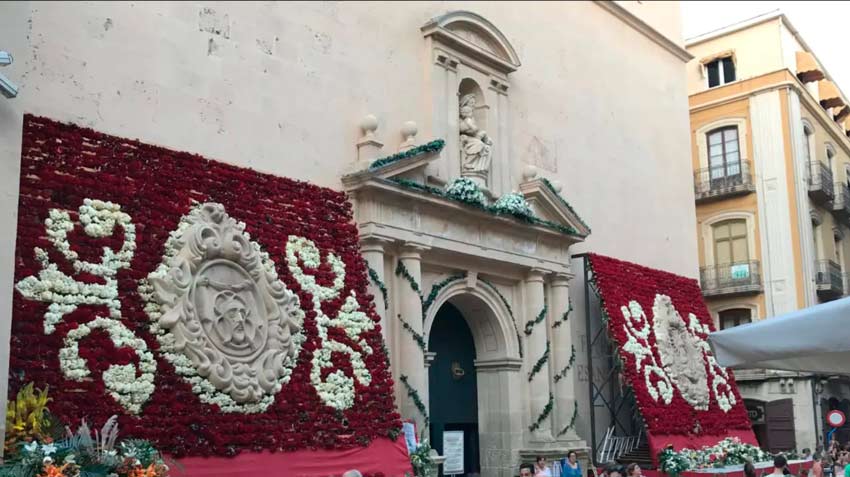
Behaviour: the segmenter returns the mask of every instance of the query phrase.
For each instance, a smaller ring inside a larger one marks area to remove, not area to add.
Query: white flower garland
[[[175,348],[175,338],[157,323],[163,312],[163,308],[154,297],[154,290],[149,280],[146,278],[139,281],[138,291],[145,303],[144,309],[150,320],[150,329],[161,346],[159,352],[175,367],[175,372],[192,385],[192,389],[202,402],[218,406],[222,412],[248,414],[265,412],[274,401],[276,395],[289,380],[295,364],[294,359],[287,357],[284,366],[286,372],[280,379],[273,393],[262,397],[259,401],[252,403],[239,403],[228,394],[219,391],[213,383],[198,374],[196,367],[186,355]],[[201,212],[202,204],[196,204],[189,213],[182,217],[176,229],[170,233],[165,245],[163,260],[151,276],[164,276],[168,273],[170,260],[178,253],[182,245],[180,239],[185,231],[192,225],[192,216]],[[262,265],[274,281],[279,279],[274,262],[267,252],[261,250],[259,244],[250,240],[250,234],[244,230],[245,224],[238,221],[237,226],[259,254]],[[304,340],[304,335],[300,333],[292,336],[298,355]],[[303,312],[299,309],[301,322],[303,320]]]
[[[484,194],[473,180],[467,177],[459,177],[446,186],[446,194],[451,197],[464,202],[484,206],[486,203],[486,198]]]
[[[710,329],[708,325],[703,325],[694,314],[689,314],[689,328],[696,337],[706,359],[708,363],[708,370],[711,377],[711,388],[720,409],[724,412],[729,412],[737,403],[737,401],[732,388],[728,382],[729,377],[726,369],[718,364],[708,343],[704,337],[710,333]]]
[[[370,354],[374,351],[361,336],[363,332],[373,329],[375,324],[366,314],[359,310],[359,304],[353,291],[346,299],[337,316],[333,319],[324,314],[321,307],[323,302],[337,298],[344,287],[346,269],[344,262],[332,253],[327,254],[326,260],[330,265],[335,277],[331,288],[317,284],[314,276],[306,274],[299,265],[299,259],[307,269],[317,269],[321,264],[320,252],[313,242],[303,237],[289,236],[286,248],[286,257],[289,270],[304,290],[311,293],[321,347],[313,353],[311,375],[311,382],[324,403],[332,408],[340,410],[348,409],[354,405],[355,391],[354,379],[345,375],[342,370],[337,370],[329,374],[325,380],[322,379],[322,370],[334,366],[331,360],[332,353],[343,353],[348,355],[354,371],[354,376],[361,385],[368,386],[371,381],[371,375],[364,362],[361,353],[348,345],[329,339],[328,328],[340,328],[357,343],[364,353]]]
[[[498,213],[526,217],[533,217],[533,213],[524,195],[518,192],[511,192],[500,197],[491,208]]]
[[[28,276],[17,283],[16,288],[25,298],[50,303],[44,317],[44,334],[52,334],[64,316],[75,311],[79,305],[99,305],[108,307],[109,318],[99,317],[70,331],[64,339],[64,347],[59,351],[60,367],[65,377],[74,381],[81,381],[91,374],[86,361],[79,356],[79,341],[90,334],[92,329],[102,329],[108,332],[112,341],[117,348],[130,347],[139,359],[139,376],[134,365],[112,365],[103,373],[102,378],[112,397],[130,413],[138,413],[153,392],[156,363],[145,342],[139,338],[121,322],[121,305],[116,277],[119,270],[130,266],[136,246],[135,227],[129,215],[121,211],[120,205],[105,201],[86,199],[78,209],[79,219],[87,236],[98,238],[111,236],[117,224],[123,229],[124,240],[119,252],[104,246],[101,263],[94,263],[80,260],[78,254],[71,249],[67,234],[75,228],[68,211],[51,209],[45,223],[45,230],[49,241],[71,264],[76,273],[88,273],[102,278],[104,283],[86,283],[78,281],[59,270],[58,266],[50,261],[48,253],[40,248],[34,248],[34,254],[41,267],[38,276]]]

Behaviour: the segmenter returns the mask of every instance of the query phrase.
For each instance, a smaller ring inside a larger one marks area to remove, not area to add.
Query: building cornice
[[[685,48],[677,44],[635,15],[614,1],[595,0],[595,3],[628,25],[684,62],[688,62],[694,58]]]
[[[757,88],[748,89],[739,93],[733,94],[714,100],[694,105],[689,107],[689,114],[696,113],[744,99],[757,94],[777,89],[788,88],[795,90],[812,114],[823,128],[829,131],[832,138],[844,150],[846,154],[850,155],[850,139],[838,123],[834,121],[811,94],[802,82],[789,69],[783,69],[764,74],[750,79],[755,79],[775,74],[779,72],[785,72],[784,79],[773,82]],[[706,91],[692,94],[689,98],[693,98]]]

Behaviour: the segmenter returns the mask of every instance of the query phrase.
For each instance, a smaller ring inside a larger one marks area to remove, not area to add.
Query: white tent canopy
[[[709,342],[720,365],[737,369],[758,368],[833,374],[850,374],[850,297],[814,306],[769,319],[716,332],[709,335]]]

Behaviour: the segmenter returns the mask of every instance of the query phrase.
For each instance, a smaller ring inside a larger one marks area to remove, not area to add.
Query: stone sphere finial
[[[371,114],[367,114],[360,122],[360,126],[365,136],[369,137],[373,136],[378,127],[378,120],[375,115]]]
[[[533,165],[526,165],[523,169],[523,176],[524,180],[528,181],[532,180],[537,177],[538,173],[537,167]]]
[[[415,121],[406,121],[402,127],[401,132],[406,141],[410,141],[415,137],[418,132],[418,127]]]
[[[563,185],[560,181],[556,180],[552,180],[554,181],[550,181],[554,190],[560,194],[563,189]]]

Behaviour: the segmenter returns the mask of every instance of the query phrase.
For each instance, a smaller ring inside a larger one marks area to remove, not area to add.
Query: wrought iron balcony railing
[[[701,267],[700,272],[700,282],[704,296],[737,295],[759,293],[763,288],[760,273],[760,263],[756,260],[728,263],[711,266]]]
[[[836,217],[847,225],[850,225],[850,187],[845,183],[836,183],[835,186],[835,197],[834,197],[832,210]]]
[[[817,293],[821,299],[833,299],[841,296],[844,292],[844,280],[841,268],[839,264],[831,260],[818,260],[815,265],[815,281]]]
[[[699,169],[694,174],[695,198],[697,202],[705,202],[726,197],[747,194],[756,191],[749,161],[741,161],[741,162]]]
[[[822,204],[832,201],[834,197],[833,175],[829,167],[821,161],[813,161],[809,163],[808,190],[809,196],[815,201]]]

